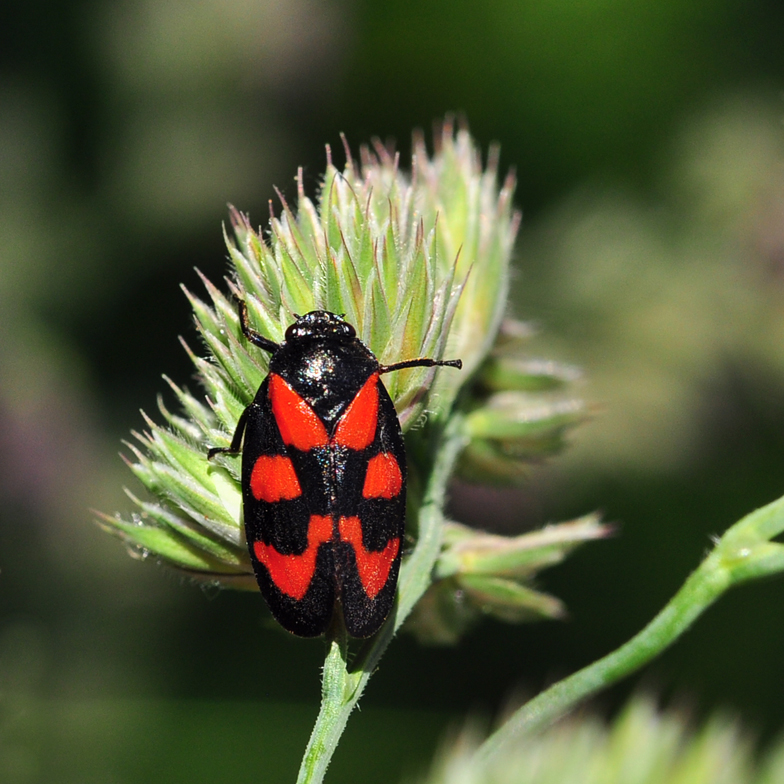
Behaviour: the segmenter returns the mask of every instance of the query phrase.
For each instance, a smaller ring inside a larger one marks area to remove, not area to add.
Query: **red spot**
[[[362,541],[362,531],[359,517],[339,517],[339,531],[341,540],[352,545],[354,549],[359,576],[365,592],[370,599],[374,599],[387,582],[392,564],[399,551],[400,542],[399,538],[392,538],[382,551],[367,551]]]
[[[317,554],[319,546],[333,537],[333,521],[331,516],[310,515],[307,549],[301,555],[282,555],[272,545],[268,545],[261,541],[256,541],[253,546],[256,557],[268,569],[271,579],[281,592],[298,601],[304,597],[311,583],[315,571]]]
[[[309,404],[278,374],[270,374],[269,394],[274,416],[284,443],[301,451],[308,451],[314,448],[328,445],[328,436],[324,425]]]
[[[359,391],[339,421],[333,439],[336,444],[356,450],[361,450],[367,448],[375,438],[378,414],[378,392],[377,385],[379,378],[378,373],[373,373]]]
[[[251,491],[255,499],[271,503],[298,498],[302,493],[300,485],[290,458],[280,455],[262,455],[256,460],[251,474],[250,485]]]
[[[395,497],[401,492],[403,481],[401,470],[395,456],[389,453],[380,453],[369,460],[362,493],[364,498],[380,498],[391,499]]]

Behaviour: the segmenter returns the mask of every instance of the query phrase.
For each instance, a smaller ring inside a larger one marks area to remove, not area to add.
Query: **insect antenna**
[[[415,367],[429,367],[442,366],[453,367],[459,369],[463,368],[461,359],[453,360],[437,360],[430,358],[417,358],[388,365],[380,365],[378,373],[383,374],[397,370]]]
[[[242,331],[247,340],[262,349],[268,352],[273,353],[281,347],[278,344],[265,337],[251,328],[249,323],[247,306],[245,301],[237,299],[238,311]]]

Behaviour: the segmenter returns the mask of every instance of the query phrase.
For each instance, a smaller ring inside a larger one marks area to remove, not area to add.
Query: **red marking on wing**
[[[333,531],[333,520],[331,516],[310,515],[307,549],[301,555],[282,555],[272,545],[268,545],[261,541],[256,541],[253,546],[256,557],[268,569],[271,579],[280,591],[298,601],[304,597],[315,573],[316,559],[319,545],[332,539]]]
[[[302,492],[295,470],[290,458],[280,455],[262,455],[256,461],[253,467],[250,480],[250,489],[255,499],[271,503],[283,500],[289,500],[299,497]]]
[[[378,390],[377,386],[379,379],[378,373],[374,373],[368,379],[352,401],[340,419],[333,437],[333,443],[356,450],[366,449],[374,440],[377,427],[378,411]]]
[[[269,392],[273,413],[284,443],[301,451],[308,451],[314,448],[328,445],[328,436],[325,426],[307,402],[278,374],[270,374]]]
[[[396,458],[391,453],[380,453],[369,460],[362,493],[364,498],[378,498],[391,499],[395,497],[401,492],[403,481],[401,470]]]
[[[341,540],[352,545],[354,549],[359,576],[365,592],[370,599],[374,599],[387,582],[389,573],[400,546],[400,538],[392,538],[382,551],[368,551],[363,545],[361,523],[359,517],[353,516],[339,518],[339,531]]]

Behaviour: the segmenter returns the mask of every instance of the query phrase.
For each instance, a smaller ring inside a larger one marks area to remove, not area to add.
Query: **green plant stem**
[[[784,532],[784,497],[775,501],[747,515],[727,530],[707,557],[663,610],[636,636],[617,650],[551,687],[523,706],[477,750],[477,762],[488,762],[504,746],[523,736],[547,727],[589,697],[640,668],[672,644],[694,621],[709,606],[732,585],[784,572],[784,545],[771,540]]]
[[[430,583],[433,569],[441,549],[444,497],[454,464],[464,445],[463,416],[453,413],[440,436],[418,516],[419,534],[415,548],[402,567],[395,613],[375,636],[360,650],[354,668],[348,669],[348,647],[344,628],[333,626],[328,642],[328,650],[323,673],[321,707],[300,768],[297,784],[320,784],[350,716],[387,646]]]
[[[714,551],[687,580],[681,589],[659,614],[638,634],[615,651],[550,687],[516,711],[477,751],[477,761],[488,762],[502,747],[526,735],[545,728],[567,713],[582,701],[640,668],[673,643],[733,582],[731,573],[725,566],[718,551]]]
[[[322,681],[322,700],[320,714],[315,726],[302,763],[299,780],[308,781],[315,779],[303,778],[303,771],[321,771],[320,776],[327,765],[320,765],[326,750],[334,743],[333,738],[344,701],[351,688],[350,679],[345,664],[347,657],[348,639],[342,619],[334,624],[329,634],[328,650],[324,665]],[[341,726],[338,736],[342,730]]]

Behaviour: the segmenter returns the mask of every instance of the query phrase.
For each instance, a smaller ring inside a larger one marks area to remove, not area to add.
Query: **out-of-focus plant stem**
[[[489,761],[504,747],[524,736],[547,727],[586,699],[637,670],[676,641],[704,611],[732,585],[784,571],[784,545],[769,540],[784,531],[784,497],[753,512],[731,527],[720,539],[713,550],[663,610],[636,636],[615,651],[550,687],[516,711],[477,751],[478,762]]]

